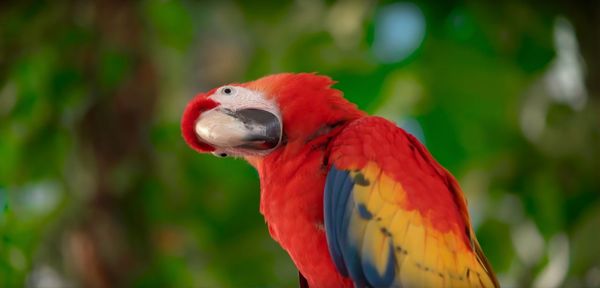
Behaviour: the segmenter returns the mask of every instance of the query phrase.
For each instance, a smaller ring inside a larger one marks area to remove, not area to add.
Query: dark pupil
[[[224,91],[225,94],[231,94],[232,90],[229,88],[225,88]]]

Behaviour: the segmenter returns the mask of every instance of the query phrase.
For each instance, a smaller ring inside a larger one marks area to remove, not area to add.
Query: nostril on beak
[[[228,156],[228,154],[223,152],[213,152],[212,154],[217,157],[222,158],[224,158]]]

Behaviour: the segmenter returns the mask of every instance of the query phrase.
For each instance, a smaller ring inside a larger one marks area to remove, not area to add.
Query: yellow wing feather
[[[452,230],[443,232],[433,228],[427,217],[416,210],[406,210],[406,193],[401,185],[383,172],[375,163],[371,162],[359,171],[350,172],[351,178],[362,177],[368,185],[354,185],[352,196],[357,209],[365,209],[371,217],[362,217],[357,213],[353,213],[350,225],[350,235],[355,239],[361,239],[362,255],[371,262],[379,273],[383,274],[389,262],[394,260],[396,271],[394,281],[395,285],[406,287],[496,287],[496,283],[489,272],[490,268],[481,259],[479,246],[475,240],[471,246],[467,245],[461,236]],[[389,253],[389,245],[393,246],[393,255]]]

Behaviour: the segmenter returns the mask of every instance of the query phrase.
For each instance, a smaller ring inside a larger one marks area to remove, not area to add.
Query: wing
[[[324,218],[329,251],[339,272],[351,278],[358,287],[499,287],[498,283],[475,238],[461,190],[452,176],[436,162],[422,145],[414,137],[383,118],[369,117],[354,122],[344,129],[332,144],[329,157],[330,169],[327,176],[324,194]]]

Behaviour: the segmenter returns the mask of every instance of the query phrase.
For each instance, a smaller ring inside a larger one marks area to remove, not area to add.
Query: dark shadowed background
[[[242,82],[277,72],[318,72],[333,77],[349,99],[371,113],[386,116],[419,137],[436,158],[458,178],[467,196],[477,236],[505,287],[600,287],[600,25],[600,2],[594,1],[508,1],[492,4],[473,1],[262,1],[75,0],[69,1],[3,1],[0,5],[0,287],[296,287],[297,272],[285,253],[270,239],[259,209],[259,185],[256,173],[243,161],[195,154],[180,137],[179,120],[183,109],[194,94],[230,82]]]

